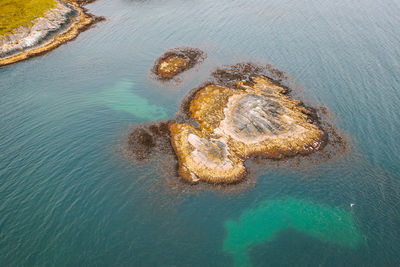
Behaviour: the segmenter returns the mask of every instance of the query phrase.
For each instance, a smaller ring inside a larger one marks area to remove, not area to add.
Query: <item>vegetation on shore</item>
[[[5,35],[14,29],[23,26],[29,26],[34,19],[44,16],[47,10],[53,8],[57,5],[57,1],[53,0],[0,0],[0,36]]]
[[[0,67],[11,64],[33,57],[42,55],[48,52],[66,42],[72,40],[77,37],[79,33],[88,29],[95,23],[104,20],[104,17],[98,17],[86,12],[86,9],[82,7],[84,5],[94,1],[95,0],[62,0],[64,2],[77,11],[77,15],[70,22],[67,29],[61,31],[53,36],[44,43],[39,45],[34,46],[28,49],[22,49],[20,53],[13,54],[13,55],[0,58]],[[9,34],[14,33],[18,35],[18,31],[12,31],[22,26],[28,26],[33,24],[36,18],[42,17],[46,16],[46,12],[59,7],[60,0],[0,0],[0,14],[2,14],[0,18],[0,38]],[[14,36],[16,40],[23,37],[19,36]],[[5,45],[9,44],[6,41]]]

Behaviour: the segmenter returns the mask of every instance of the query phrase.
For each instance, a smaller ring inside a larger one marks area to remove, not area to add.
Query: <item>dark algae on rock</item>
[[[168,127],[169,121],[165,121],[167,122],[149,123],[143,124],[137,127],[129,134],[128,141],[129,150],[134,152],[135,159],[140,160],[144,160],[150,157],[153,152],[164,152],[162,153],[172,152],[172,148],[169,141],[169,131]]]

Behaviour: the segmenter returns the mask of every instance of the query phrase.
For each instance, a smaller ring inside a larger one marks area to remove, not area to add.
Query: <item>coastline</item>
[[[0,57],[0,67],[3,66],[13,64],[33,57],[40,56],[47,53],[65,43],[74,39],[82,32],[88,29],[97,22],[104,20],[104,17],[98,17],[87,12],[87,10],[82,6],[95,1],[65,0],[58,0],[59,4],[65,6],[70,9],[70,11],[77,14],[74,16],[67,17],[68,20],[66,24],[60,23],[55,31],[50,30],[41,33],[45,36],[35,40],[33,45],[24,49],[19,52],[12,54],[8,56]],[[23,27],[29,31],[30,31],[32,27]],[[61,16],[65,16],[65,14],[56,14]],[[17,41],[19,42],[23,39]]]

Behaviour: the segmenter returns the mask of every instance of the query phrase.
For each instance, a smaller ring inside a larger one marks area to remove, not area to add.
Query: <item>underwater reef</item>
[[[353,214],[342,209],[295,198],[287,198],[285,199],[274,199],[264,201],[253,209],[249,209],[244,211],[237,220],[229,220],[225,222],[226,236],[223,245],[223,250],[233,256],[235,266],[251,266],[250,255],[251,249],[258,245],[270,242],[277,238],[280,231],[287,229],[294,229],[299,232],[319,240],[324,243],[333,244],[350,249],[356,249],[365,243],[365,238],[358,228]]]
[[[204,52],[199,49],[192,48],[186,47],[172,49],[164,53],[155,63],[153,68],[153,72],[159,80],[168,80],[172,79],[179,74],[193,67],[204,60],[205,56]]]
[[[249,173],[245,164],[248,159],[255,157],[277,161],[288,158],[308,155],[321,150],[329,143],[342,142],[341,138],[333,129],[322,123],[316,109],[309,107],[292,96],[292,90],[283,82],[287,78],[284,73],[270,66],[260,66],[249,63],[240,63],[215,70],[211,75],[210,79],[197,88],[191,90],[182,102],[180,112],[174,117],[164,121],[140,125],[133,130],[129,137],[129,149],[136,158],[140,160],[151,158],[154,152],[167,153],[173,154],[177,162],[177,174],[187,182],[192,183],[205,182],[211,184],[233,184],[241,182]]]
[[[87,29],[95,23],[104,19],[103,17],[97,17],[87,12],[83,5],[94,1],[67,0],[59,1],[54,0],[54,6],[49,5],[47,9],[42,10],[42,16],[32,15],[32,21],[22,21],[20,25],[16,24],[6,32],[0,35],[0,66],[11,64],[36,56],[38,56],[48,52],[66,42],[72,40],[77,37],[79,33]],[[18,10],[22,5],[17,3],[16,5],[6,5],[5,8],[13,7],[13,10],[7,10],[8,14],[17,14],[24,11]],[[28,5],[31,1],[27,1],[24,5]],[[10,20],[14,20],[11,16]]]

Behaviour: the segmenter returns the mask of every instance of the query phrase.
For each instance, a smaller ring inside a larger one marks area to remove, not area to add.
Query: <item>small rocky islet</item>
[[[246,159],[255,156],[277,160],[300,155],[306,155],[323,149],[329,140],[328,132],[324,130],[315,109],[307,106],[290,95],[291,89],[281,84],[282,72],[269,66],[265,67],[256,66],[250,63],[240,63],[229,67],[219,69],[212,73],[212,80],[207,82],[198,88],[192,90],[182,103],[181,113],[172,119],[144,127],[138,127],[131,133],[130,140],[131,150],[143,159],[151,155],[150,151],[162,145],[164,152],[167,143],[172,146],[172,150],[177,159],[179,176],[192,184],[201,181],[213,184],[229,184],[241,182],[248,173],[245,164]],[[275,79],[266,75],[266,70],[272,75]],[[158,129],[162,129],[163,134],[159,134]],[[164,61],[159,61],[157,66]],[[159,141],[164,138],[165,142]]]
[[[36,13],[31,14],[32,20],[28,21],[22,17],[21,21],[15,18],[18,23],[10,24],[6,21],[1,23],[5,32],[2,31],[0,35],[0,66],[11,64],[36,56],[44,54],[66,42],[72,40],[81,32],[87,29],[92,25],[97,22],[104,19],[103,17],[97,17],[87,12],[83,5],[94,1],[70,0],[42,0],[34,2],[31,0],[24,1],[23,3],[19,0],[6,0],[7,3],[2,3],[0,10],[6,10],[8,14],[15,16],[15,14],[27,12],[33,9],[32,5],[34,5]],[[10,20],[12,22],[13,16]]]
[[[155,63],[153,68],[153,72],[159,80],[170,80],[174,78],[179,74],[187,70],[193,68],[197,64],[202,62],[205,58],[204,52],[199,49],[187,47],[181,47],[172,49],[164,53]]]

